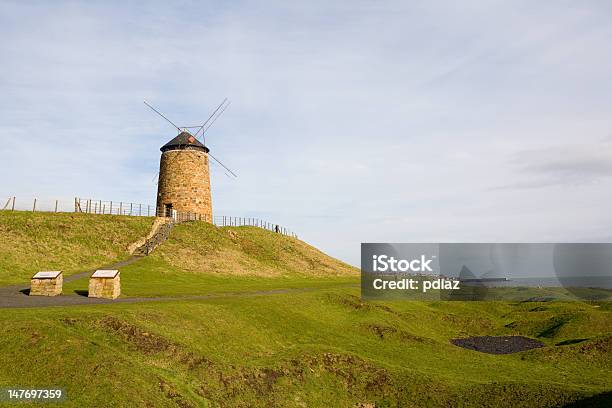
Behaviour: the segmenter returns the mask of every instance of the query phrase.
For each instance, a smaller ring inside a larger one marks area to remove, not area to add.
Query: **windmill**
[[[195,126],[178,126],[150,104],[144,102],[148,107],[168,122],[178,131],[178,135],[160,148],[161,152],[157,197],[156,212],[158,216],[168,217],[173,216],[174,211],[192,214],[199,219],[212,222],[212,204],[210,184],[209,157],[222,167],[228,176],[238,177],[235,173],[211,154],[209,148],[196,138],[201,134],[204,142],[206,132],[228,107],[230,103],[226,97],[203,124]],[[191,129],[197,129],[194,133]]]

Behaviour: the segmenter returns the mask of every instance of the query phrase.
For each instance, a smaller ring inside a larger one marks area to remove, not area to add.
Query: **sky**
[[[0,4],[0,139],[3,169],[0,173],[0,206],[8,197],[70,200],[76,197],[155,204],[159,148],[177,133],[142,103],[148,101],[182,127],[202,123],[225,96],[232,105],[207,132],[206,143],[214,155],[239,175],[230,180],[218,166],[211,167],[214,214],[261,218],[289,227],[302,239],[347,262],[359,265],[360,242],[604,242],[612,240],[612,46],[612,5],[608,2],[541,1],[391,2],[334,1],[154,2],[28,2],[3,0]]]

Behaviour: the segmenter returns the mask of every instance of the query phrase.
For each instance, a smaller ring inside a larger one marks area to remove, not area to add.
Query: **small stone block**
[[[31,296],[57,296],[62,293],[63,279],[63,275],[61,271],[41,271],[34,275],[31,280],[31,286],[29,294]]]
[[[116,299],[120,294],[120,272],[117,270],[98,270],[90,277],[89,284],[88,297],[97,298]]]

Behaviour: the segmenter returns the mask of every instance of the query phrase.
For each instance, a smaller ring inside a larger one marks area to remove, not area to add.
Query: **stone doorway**
[[[166,203],[168,204],[164,204],[164,216],[167,217],[172,217],[173,213],[172,211],[173,209],[173,205],[170,203]]]

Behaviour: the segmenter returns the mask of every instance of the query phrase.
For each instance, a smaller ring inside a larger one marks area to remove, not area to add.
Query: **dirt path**
[[[133,297],[119,298],[114,300],[94,298],[76,294],[55,296],[56,297],[38,296],[29,296],[29,286],[19,285],[11,285],[13,286],[0,287],[0,309],[5,308],[20,308],[66,306],[78,305],[99,304],[134,303],[141,302],[191,300],[234,297],[262,296],[295,292],[307,292],[316,290],[319,288],[305,288],[261,290],[246,292],[215,293],[203,295],[181,296],[141,297]],[[131,258],[104,267],[99,269],[119,269],[124,266],[132,264],[143,257],[138,256],[132,256]],[[95,270],[75,274],[65,278],[64,281],[68,282],[87,277],[91,275]],[[357,284],[343,284],[339,286],[360,286]]]

